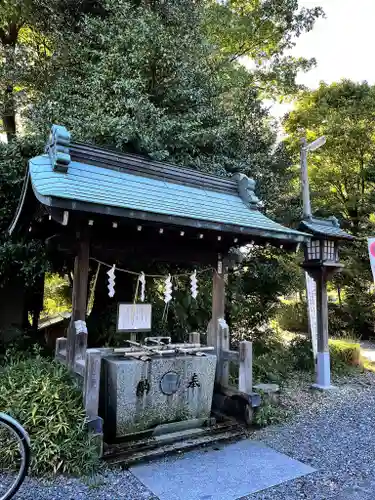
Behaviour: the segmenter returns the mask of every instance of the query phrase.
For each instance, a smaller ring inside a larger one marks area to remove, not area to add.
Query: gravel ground
[[[111,470],[98,475],[93,479],[87,481],[83,480],[60,477],[52,481],[27,479],[14,499],[15,500],[120,500],[124,499],[129,500],[159,500],[136,479],[130,472],[121,470]]]
[[[336,380],[337,389],[328,393],[312,392],[308,389],[308,380],[295,379],[283,393],[282,403],[294,410],[295,417],[286,424],[270,427],[256,432],[251,438],[261,440],[273,448],[307,464],[318,470],[310,475],[246,497],[249,500],[295,500],[299,499],[318,500],[375,500],[375,373],[368,372],[362,375]],[[158,500],[129,471],[112,470],[104,472],[91,481],[85,481],[74,479],[58,478],[51,482],[28,479],[15,499],[22,500],[102,500],[106,499],[149,500]]]
[[[373,500],[375,496],[375,429],[374,425],[375,411],[375,373],[368,372],[362,375],[334,381],[338,389],[327,393],[312,393],[306,389],[290,388],[283,397],[285,403],[299,406],[299,411],[293,421],[279,426],[269,427],[258,432],[253,437],[266,443],[273,448],[318,470],[312,474],[246,497],[250,500],[295,500],[299,499],[318,500]]]

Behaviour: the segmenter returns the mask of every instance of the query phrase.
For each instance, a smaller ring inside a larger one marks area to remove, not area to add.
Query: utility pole
[[[303,206],[303,218],[311,218],[311,205],[309,184],[307,164],[307,155],[308,151],[307,146],[307,142],[305,137],[303,137],[300,142],[301,144],[300,152],[301,172],[301,183]]]
[[[308,145],[306,138],[302,137],[300,141],[301,184],[303,207],[303,219],[308,219],[312,216],[309,184],[307,160],[308,152],[313,151],[325,144],[326,140],[324,136],[322,136]],[[317,370],[318,336],[318,324],[317,301],[317,288],[315,279],[305,271],[306,290],[306,294],[308,314],[308,324],[312,346],[315,366],[315,370]]]
[[[325,136],[322,136],[308,145],[305,137],[302,137],[300,141],[301,146],[300,150],[301,170],[301,186],[302,190],[303,210],[303,218],[310,218],[312,214],[311,209],[310,191],[309,184],[307,162],[307,155],[309,151],[314,151],[319,148],[325,144],[326,140]]]

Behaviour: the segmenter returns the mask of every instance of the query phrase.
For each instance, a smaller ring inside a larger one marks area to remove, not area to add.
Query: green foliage
[[[276,318],[280,328],[287,331],[294,332],[308,332],[307,306],[305,302],[295,301],[289,302],[283,302],[280,306]]]
[[[312,347],[311,340],[304,337],[295,337],[290,343],[289,350],[292,362],[293,368],[297,370],[308,371],[313,371],[314,367],[314,360]]]
[[[279,405],[263,399],[261,406],[257,408],[254,414],[254,424],[260,427],[265,427],[269,425],[273,425],[278,424],[283,422],[287,419],[289,415],[287,411]]]
[[[17,140],[10,144],[6,144],[0,141],[0,176],[1,180],[0,187],[0,231],[3,233],[9,226],[15,213],[21,193],[22,183],[27,167],[27,160],[32,156],[36,154],[37,148],[34,142],[27,140]]]
[[[262,1],[252,0],[229,0],[225,1],[207,0],[205,24],[209,38],[219,50],[215,57],[219,66],[228,61],[236,61],[245,57],[254,64],[255,68],[252,72],[251,78],[253,86],[257,86],[267,95],[288,94],[296,90],[295,78],[298,70],[306,70],[314,64],[314,60],[296,59],[285,55],[286,51],[294,46],[296,38],[303,32],[311,30],[316,19],[322,15],[324,11],[319,7],[299,9],[298,2],[294,0]]]
[[[46,268],[45,257],[43,247],[40,242],[31,240],[26,242],[22,240],[10,239],[6,236],[6,231],[9,227],[14,216],[21,193],[22,182],[27,163],[27,159],[36,154],[39,144],[29,140],[17,140],[8,144],[0,143],[0,229],[2,233],[0,240],[0,288],[10,279],[14,280],[20,277],[27,289],[32,288],[36,280],[42,275]]]
[[[295,255],[287,254],[278,249],[260,247],[251,249],[242,263],[240,271],[236,271],[230,281],[227,294],[228,298],[228,310],[231,329],[237,338],[255,340],[271,318],[275,316],[279,307],[279,297],[290,294],[299,289],[301,280],[301,272]]]
[[[22,279],[22,282],[27,289],[32,289],[37,279],[41,277],[47,268],[47,263],[45,259],[45,252],[43,246],[40,241],[32,240],[24,243],[20,242],[15,243],[6,239],[0,247],[0,286],[3,287],[10,279],[14,280],[18,277]]]
[[[189,277],[179,278],[174,281],[174,298],[166,308],[163,298],[164,283],[161,281],[151,289],[152,297],[151,302],[156,305],[153,310],[153,319],[155,326],[155,331],[162,335],[170,335],[173,331],[173,340],[179,342],[188,341],[187,333],[195,331],[202,332],[206,332],[208,322],[211,316],[211,292],[212,286],[211,273],[206,273],[198,276],[199,286],[199,291],[197,299],[192,299],[190,291],[190,281]]]
[[[365,82],[360,83],[345,80],[329,85],[322,83],[318,89],[301,93],[295,109],[285,120],[285,127],[290,136],[287,141],[290,151],[295,153],[297,159],[301,129],[305,130],[308,142],[322,135],[326,135],[327,141],[323,148],[309,154],[309,168],[313,205],[318,215],[335,215],[342,222],[342,227],[355,235],[358,239],[352,243],[345,245],[342,252],[342,260],[345,265],[344,271],[334,277],[334,284],[343,298],[338,306],[332,306],[330,313],[331,333],[339,335],[352,335],[357,337],[368,338],[372,333],[375,320],[375,311],[373,305],[372,279],[368,258],[366,237],[374,232],[375,174],[374,165],[375,149],[375,87]]]
[[[67,279],[56,274],[47,273],[45,277],[44,294],[44,299],[43,316],[53,316],[59,313],[66,312],[71,310],[71,296],[72,290],[68,280]]]
[[[361,357],[361,350],[359,344],[348,341],[343,340],[331,339],[329,342],[329,346],[331,362],[332,369],[339,372],[345,371],[349,367],[357,367],[362,366]]]
[[[261,338],[253,344],[254,355],[253,360],[253,374],[255,382],[269,382],[273,383],[284,384],[293,371],[314,371],[314,365],[312,347],[310,339],[303,336],[296,336],[289,344],[282,340],[276,335],[269,331],[267,337]],[[362,367],[359,344],[335,339],[331,340],[329,344],[332,370],[336,373],[344,373],[350,369]]]
[[[134,151],[149,154],[158,159],[167,159],[223,174],[241,158],[257,154],[260,149],[269,149],[269,134],[260,102],[252,89],[242,87],[246,73],[244,69],[231,67],[229,76],[214,71],[211,64],[215,48],[207,42],[203,31],[204,7],[202,2],[182,2],[178,0],[152,6],[147,2],[133,2],[126,0],[106,0],[105,5],[107,12],[105,19],[87,15],[79,33],[63,33],[63,40],[55,53],[56,79],[41,96],[32,116],[33,124],[39,123],[41,129],[45,129],[46,123],[64,123],[72,132],[75,137],[127,151]],[[240,99],[246,99],[247,115],[240,120],[236,111]]]
[[[286,379],[289,372],[293,368],[290,353],[287,346],[281,337],[271,330],[261,331],[261,335],[253,341],[253,377],[255,382],[265,383],[267,382],[280,384]]]
[[[372,212],[375,199],[372,181],[374,168],[373,161],[375,150],[375,128],[373,119],[375,111],[375,88],[366,83],[355,83],[347,80],[329,85],[322,83],[317,90],[304,92],[298,100],[296,108],[285,121],[285,126],[290,135],[290,142],[296,147],[301,128],[305,130],[309,141],[323,135],[328,138],[324,147],[309,155],[309,169],[311,173],[312,198],[323,212],[335,215],[344,220],[355,234],[368,226],[369,216]]]
[[[38,354],[27,358],[22,356],[7,358],[6,364],[0,368],[0,410],[9,414],[21,422],[30,435],[32,450],[32,459],[31,470],[32,474],[54,474],[58,472],[79,475],[91,473],[97,465],[98,459],[95,444],[85,429],[85,414],[82,404],[82,395],[73,378],[63,366],[43,358]],[[11,461],[12,457],[1,453],[0,461]]]
[[[60,30],[76,30],[82,13],[89,11],[97,12],[99,3],[95,0],[3,0],[0,5],[0,121],[9,141],[14,139],[17,133],[16,120],[16,114],[33,100],[36,90],[40,89],[47,83],[51,68],[50,63],[54,46],[55,36]]]

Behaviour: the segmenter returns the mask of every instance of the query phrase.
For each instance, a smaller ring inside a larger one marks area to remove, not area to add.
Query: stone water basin
[[[210,417],[215,377],[216,363],[216,356],[212,354],[206,354],[198,356],[190,354],[186,355],[175,354],[170,356],[154,356],[145,362],[139,359],[110,356],[102,358],[102,367],[100,401],[100,412],[104,422],[104,428],[105,438],[107,442],[115,441],[135,433],[154,430],[160,425],[199,419],[209,419]]]

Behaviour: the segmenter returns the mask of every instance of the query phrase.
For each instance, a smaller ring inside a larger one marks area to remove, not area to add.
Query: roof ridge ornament
[[[71,136],[70,132],[63,126],[57,125],[53,125],[51,129],[50,135],[46,145],[45,152],[49,155],[52,165],[53,169],[60,172],[67,173],[68,169],[71,159],[69,148],[70,144]]]
[[[239,194],[244,203],[251,208],[256,209],[260,204],[260,199],[256,196],[255,191],[256,183],[254,179],[248,177],[242,173],[237,173],[232,176],[233,179],[237,181]]]

